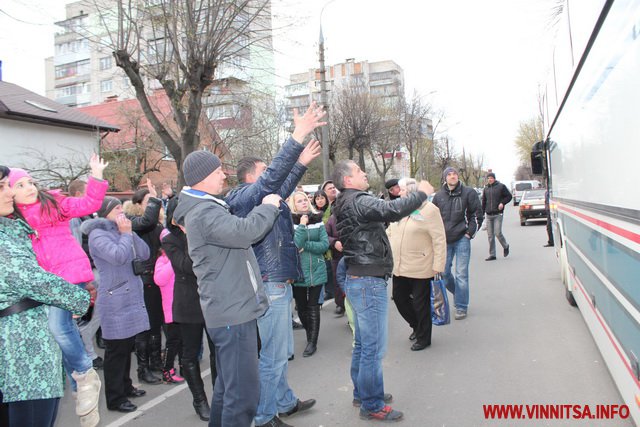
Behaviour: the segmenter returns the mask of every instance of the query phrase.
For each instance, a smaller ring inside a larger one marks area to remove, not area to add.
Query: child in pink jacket
[[[174,361],[177,354],[178,358],[181,365],[181,348],[182,346],[179,325],[174,323],[172,313],[173,295],[175,279],[175,274],[169,259],[162,250],[161,255],[157,258],[154,271],[154,282],[160,287],[165,324],[164,328],[166,339],[166,344],[165,365],[163,368],[163,382],[170,384],[183,383],[184,379],[175,373]],[[160,235],[160,241],[170,232],[166,229],[163,229]]]
[[[15,168],[10,170],[9,183],[15,194],[14,198],[18,215],[22,216],[33,229],[32,244],[39,265],[48,272],[58,275],[71,283],[85,286],[95,279],[87,256],[71,233],[69,222],[71,218],[89,215],[99,210],[109,184],[102,179],[103,171],[107,165],[95,153],[90,160],[92,175],[88,182],[86,194],[83,198],[65,197],[58,191],[46,191],[38,188],[34,180],[26,170]],[[76,414],[85,418],[90,412],[95,418],[101,384],[98,376],[93,367],[91,358],[87,355],[79,332],[70,312],[56,307],[51,307],[49,311],[49,327],[62,351],[65,368],[72,379],[72,388],[77,390]]]

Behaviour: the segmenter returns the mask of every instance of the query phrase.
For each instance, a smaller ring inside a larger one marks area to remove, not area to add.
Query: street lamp
[[[326,82],[326,73],[324,53],[324,39],[322,29],[322,15],[326,7],[336,0],[330,0],[321,8],[320,19],[319,44],[320,85],[320,102],[326,113],[324,118],[327,124],[321,128],[322,159],[323,165],[323,175],[324,181],[330,180],[329,155],[329,113]]]

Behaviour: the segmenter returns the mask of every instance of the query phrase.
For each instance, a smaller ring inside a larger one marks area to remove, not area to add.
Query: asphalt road
[[[566,302],[553,249],[543,247],[547,240],[544,222],[520,227],[516,208],[509,204],[505,214],[504,233],[511,246],[511,256],[503,258],[498,244],[498,261],[484,262],[488,254],[486,231],[480,231],[473,241],[470,271],[470,304],[468,318],[434,328],[431,348],[418,352],[410,352],[409,329],[390,300],[389,309],[389,347],[384,362],[385,391],[394,395],[393,407],[404,412],[403,426],[633,426],[632,420],[539,419],[493,420],[484,418],[483,405],[495,404],[516,405],[608,405],[623,404],[602,358],[578,310]],[[298,427],[335,426],[364,426],[376,423],[359,420],[357,409],[351,406],[352,389],[349,373],[351,350],[351,333],[346,323],[346,317],[336,318],[333,313],[334,305],[331,301],[322,311],[321,330],[317,353],[311,358],[302,358],[305,342],[304,331],[295,331],[295,360],[289,364],[289,382],[300,399],[315,398],[318,402],[312,410],[284,420]],[[145,386],[147,395],[134,401],[139,407],[138,412],[126,415],[106,410],[103,395],[101,399],[102,426],[189,426],[206,425],[197,418],[192,408],[190,394],[185,386]],[[61,404],[57,426],[77,426],[72,400],[68,392]],[[203,371],[208,369],[206,356],[202,363]],[[132,379],[136,379],[134,362],[132,368]],[[210,388],[210,376],[204,382]]]

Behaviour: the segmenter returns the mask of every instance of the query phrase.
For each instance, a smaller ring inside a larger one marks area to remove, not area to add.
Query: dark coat
[[[337,229],[343,245],[343,252],[349,274],[355,275],[385,277],[391,274],[393,267],[393,260],[389,241],[385,229],[385,222],[397,221],[420,207],[427,199],[427,195],[421,192],[412,193],[408,197],[389,201],[382,200],[366,192],[353,189],[345,189],[338,197],[332,209],[337,221]]]
[[[512,200],[512,195],[505,185],[498,181],[494,181],[494,184],[487,184],[483,190],[482,199],[482,208],[484,213],[490,215],[495,215],[503,213],[504,207]],[[503,209],[499,209],[499,204],[503,204]]]
[[[460,181],[453,190],[449,190],[447,183],[437,192],[433,199],[433,203],[439,208],[444,223],[447,239],[447,243],[452,243],[456,242],[466,234],[473,238],[478,230],[478,222],[483,222],[477,218],[481,217],[482,213],[477,192],[471,188],[464,186]]]
[[[294,232],[290,209],[284,200],[295,190],[296,186],[306,171],[306,167],[296,161],[305,146],[290,138],[283,146],[272,162],[256,182],[249,184],[242,184],[230,192],[224,200],[230,205],[232,214],[245,218],[253,208],[261,204],[264,197],[270,194],[277,194],[281,196],[283,201],[280,205],[280,213],[272,230],[262,239],[253,245],[254,252],[259,264],[263,282],[276,282],[289,280],[298,281],[304,280],[297,248],[294,242]]]
[[[181,323],[204,323],[204,319],[200,305],[200,299],[198,291],[197,278],[193,271],[193,263],[188,253],[187,237],[179,228],[173,227],[170,233],[165,236],[162,241],[162,247],[170,261],[174,271],[175,275],[172,312],[174,322]]]

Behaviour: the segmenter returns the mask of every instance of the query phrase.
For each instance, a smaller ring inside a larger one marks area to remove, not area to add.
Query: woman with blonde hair
[[[316,353],[320,324],[320,295],[324,285],[327,281],[327,270],[325,265],[324,254],[329,247],[328,236],[322,219],[322,213],[315,210],[308,196],[303,192],[295,192],[290,198],[289,203],[295,228],[294,239],[295,244],[299,251],[304,277],[304,282],[293,283],[293,294],[301,321],[306,331],[307,339],[307,344],[302,357],[308,357]]]
[[[410,348],[414,351],[422,350],[431,345],[431,333],[432,329],[430,296],[431,292],[431,283],[435,275],[444,271],[446,256],[446,239],[444,225],[438,208],[432,202],[426,202],[422,207],[403,219],[390,225],[387,230],[391,245],[394,263],[393,274],[393,299],[399,312],[413,330],[409,339],[416,342]],[[404,178],[399,181],[400,191],[400,197],[404,197],[413,192],[417,191],[417,183],[415,179],[409,178]]]

